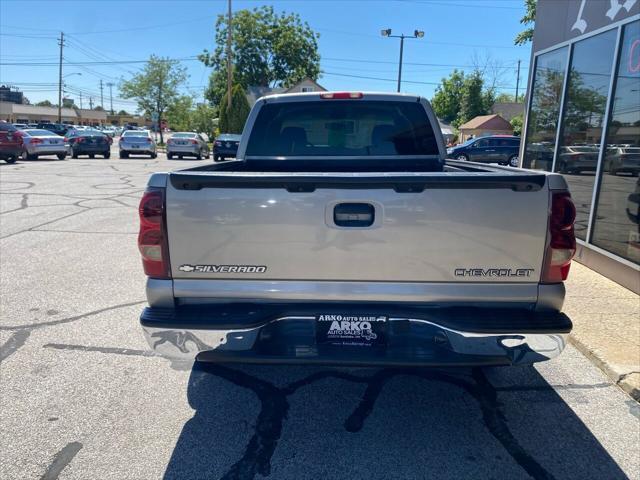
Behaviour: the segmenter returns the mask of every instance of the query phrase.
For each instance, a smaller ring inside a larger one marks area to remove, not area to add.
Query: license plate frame
[[[316,316],[316,342],[318,346],[369,348],[383,348],[387,345],[388,316],[384,315],[364,314],[321,314]]]

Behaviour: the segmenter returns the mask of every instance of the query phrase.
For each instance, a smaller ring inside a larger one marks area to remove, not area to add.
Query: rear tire
[[[122,159],[126,159],[129,158],[129,154],[126,152],[121,152],[120,154],[120,158]]]
[[[460,154],[456,156],[456,160],[463,161],[469,161],[469,159],[467,155],[465,154]]]
[[[196,155],[196,160],[202,160],[202,151],[199,151]]]
[[[93,154],[89,154],[89,158],[93,159],[94,157],[95,159],[95,155]]]
[[[154,159],[157,158],[157,153],[152,153],[150,156],[150,158]]]
[[[105,159],[109,159],[110,157],[110,152],[105,152],[103,155]]]
[[[167,159],[169,159],[169,160],[173,159],[173,154],[169,153],[167,153]]]
[[[17,156],[13,155],[6,158],[5,157],[5,162],[8,164],[12,164],[16,163],[17,159]]]
[[[509,157],[508,162],[508,166],[515,167],[519,167],[519,159],[518,155],[513,155]]]
[[[33,155],[28,153],[29,152],[25,152],[25,158],[28,160],[35,160],[39,157],[37,155]]]
[[[66,159],[66,154],[57,154],[57,158],[60,160],[62,160]]]
[[[77,159],[78,158],[78,154],[79,153],[75,152],[72,148],[71,155],[73,159]]]

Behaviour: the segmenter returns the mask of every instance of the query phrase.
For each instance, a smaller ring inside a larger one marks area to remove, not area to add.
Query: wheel
[[[25,158],[28,160],[35,160],[37,159],[37,155],[29,154],[26,150],[25,152]]]
[[[568,174],[569,172],[567,168],[567,166],[565,162],[563,162],[558,165],[557,172],[561,173],[565,173]]]
[[[64,160],[66,157],[66,153],[62,153],[64,154],[57,154],[57,158],[60,160]]]
[[[12,155],[5,158],[5,160],[7,164],[13,164],[17,161],[17,157],[16,155]]]
[[[512,167],[519,167],[519,159],[518,155],[514,155],[510,156],[508,161],[508,165]]]
[[[181,161],[183,159],[183,155],[178,155],[178,157]]]
[[[121,152],[120,154],[120,158],[122,159],[126,159],[129,158],[129,154],[126,152]]]
[[[153,152],[155,153],[151,153],[150,158],[154,159],[157,158],[157,153]]]
[[[196,155],[196,160],[202,160],[202,151],[200,150]]]
[[[456,159],[460,161],[468,161],[469,159],[467,155],[465,154],[461,154],[457,155]]]
[[[73,159],[77,159],[78,158],[78,154],[73,148],[71,151],[71,155]]]
[[[94,157],[95,159],[95,155],[93,154],[89,154],[89,158],[93,159]]]
[[[167,153],[167,159],[169,159],[169,160],[173,159],[173,154],[169,153]]]
[[[110,151],[108,151],[104,153],[103,156],[105,159],[109,159],[110,157]]]

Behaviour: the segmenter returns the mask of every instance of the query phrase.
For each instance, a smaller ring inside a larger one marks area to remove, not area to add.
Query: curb
[[[633,371],[621,375],[614,370],[607,362],[600,357],[588,346],[572,335],[569,335],[569,342],[596,366],[619,387],[636,401],[640,403],[640,372]]]

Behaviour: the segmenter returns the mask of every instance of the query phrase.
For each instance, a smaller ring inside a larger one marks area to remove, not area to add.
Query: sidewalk
[[[610,378],[635,399],[640,401],[640,296],[597,273],[574,261],[566,284],[567,294],[563,310],[572,319],[574,327],[569,340],[572,344],[607,374]]]

